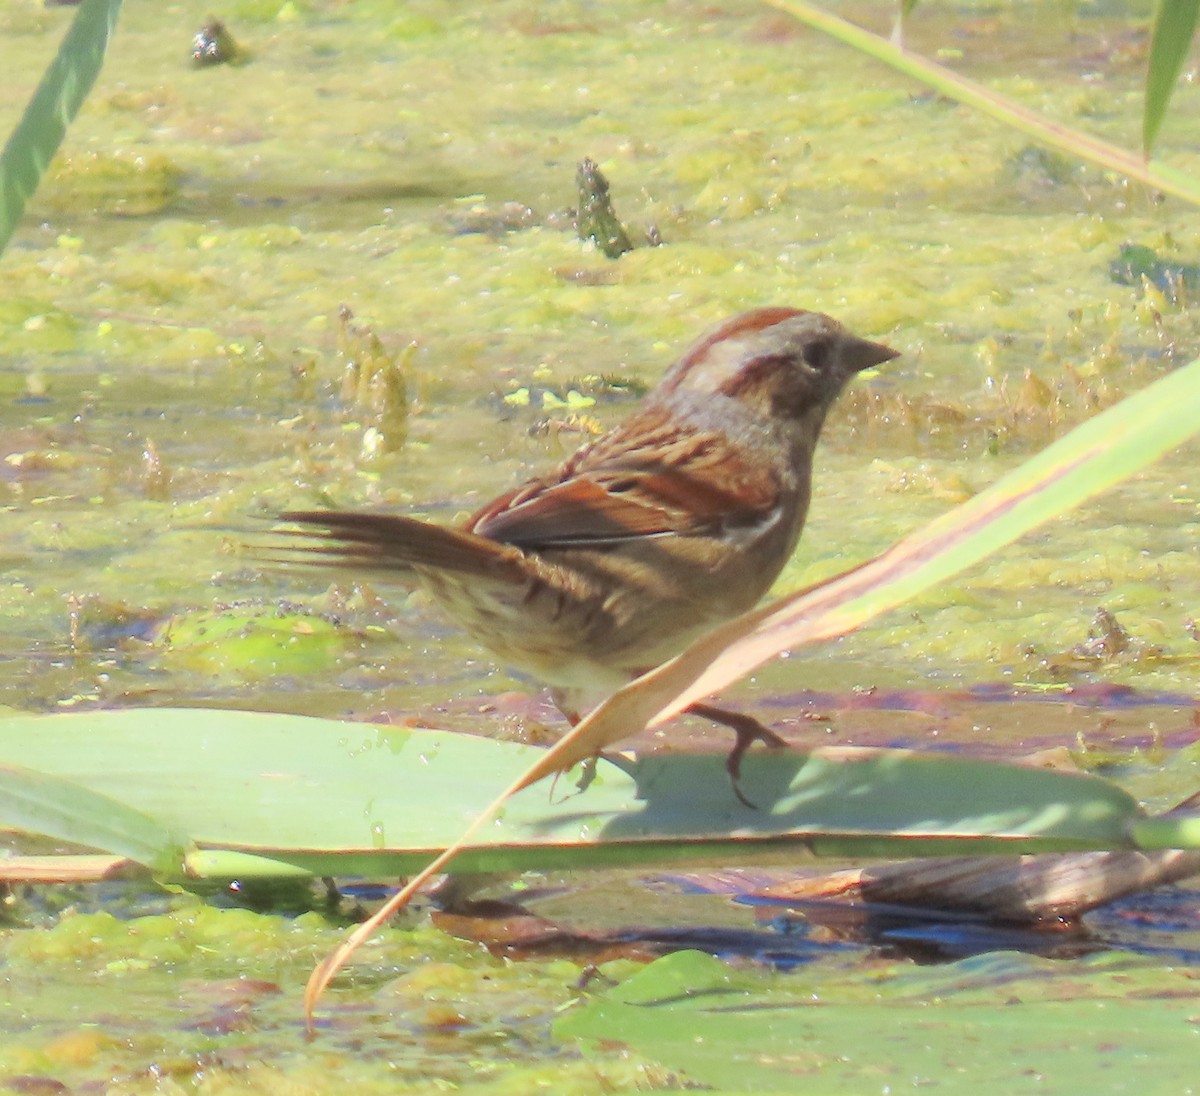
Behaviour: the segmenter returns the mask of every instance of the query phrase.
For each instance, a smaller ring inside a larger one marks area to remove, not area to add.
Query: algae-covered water
[[[1195,356],[1200,328],[1188,298],[1114,280],[1112,265],[1126,242],[1152,247],[1166,263],[1200,263],[1194,212],[1098,170],[1073,164],[819,36],[775,9],[751,3],[349,4],[240,0],[217,11],[246,53],[242,64],[193,69],[190,38],[210,12],[188,5],[127,5],[102,76],[0,266],[0,616],[0,704],[19,711],[197,703],[415,721],[501,734],[543,710],[534,684],[493,665],[415,595],[263,572],[241,547],[278,510],[317,504],[387,507],[448,521],[563,455],[627,410],[695,334],[736,311],[770,302],[826,311],[904,355],[854,386],[826,428],[809,528],[780,588],[796,587],[861,560],[988,484],[1077,422]],[[1163,780],[1164,753],[1195,738],[1200,580],[1197,448],[1193,445],[910,607],[816,653],[769,667],[733,695],[786,721],[801,695],[836,741],[951,742],[1004,754],[1032,744],[1093,745],[1164,803],[1189,791],[1186,774]],[[128,914],[81,932],[37,897],[16,895],[5,949],[9,996],[0,1075],[54,1078],[73,1088],[120,1076],[118,1091],[258,1091],[351,1068],[345,1047],[362,1040],[354,1087],[386,1086],[397,1054],[412,1065],[401,1080],[486,1078],[528,1092],[526,1068],[578,1079],[579,1091],[666,1083],[667,1076],[613,1059],[588,1067],[548,1035],[547,1016],[571,999],[574,966],[553,962],[491,968],[476,945],[395,940],[371,980],[410,979],[428,955],[471,976],[454,983],[466,1020],[395,1028],[389,1004],[342,1016],[339,1050],[302,1047],[294,1002],[310,961],[339,936],[332,926],[194,905],[140,918],[135,897],[79,892],[61,898]],[[918,7],[907,41],[1054,118],[1129,147],[1137,145],[1148,11],[1116,4]],[[72,12],[23,0],[0,12],[0,129],[7,133],[55,50]],[[609,260],[574,236],[575,164],[587,155],[599,162],[632,237],[653,227],[664,242]],[[212,640],[220,620],[273,613],[311,613],[322,642],[265,651]],[[1162,156],[1198,171],[1195,85],[1183,81],[1163,134]],[[405,377],[406,396],[350,398],[344,368],[371,347]],[[492,1009],[480,969],[522,999],[520,1017]],[[1118,686],[1156,704],[1148,717],[1104,707]],[[858,3],[841,13],[886,33],[891,7]],[[1130,641],[1097,646],[1100,608],[1115,615]],[[242,976],[272,986],[235,1008]],[[190,941],[164,959],[161,937]],[[204,1002],[175,1016],[176,995]],[[1023,702],[992,717],[1013,689]]]

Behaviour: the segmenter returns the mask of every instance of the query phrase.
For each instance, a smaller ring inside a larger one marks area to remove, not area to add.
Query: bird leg
[[[736,736],[735,744],[726,761],[726,768],[730,777],[733,791],[738,800],[751,809],[759,809],[743,793],[739,787],[741,759],[755,741],[761,741],[770,749],[786,748],[790,745],[785,739],[753,717],[746,714],[701,703],[696,703],[689,706],[685,711],[732,729]]]
[[[741,760],[752,744],[758,740],[771,749],[786,748],[790,745],[784,738],[753,717],[746,714],[703,703],[693,703],[685,711],[731,729],[736,733],[735,745],[726,759],[726,768],[731,780],[732,790],[739,801],[751,809],[759,809],[742,792],[739,784]],[[569,690],[556,688],[551,690],[551,698],[573,728],[581,719],[576,695]],[[594,776],[595,758],[590,759],[591,769],[585,768],[579,789],[583,790]]]
[[[573,690],[556,687],[550,690],[551,699],[573,729],[583,719],[579,711],[578,694]],[[576,786],[577,792],[584,792],[596,778],[598,756],[594,755],[582,761],[580,778]]]

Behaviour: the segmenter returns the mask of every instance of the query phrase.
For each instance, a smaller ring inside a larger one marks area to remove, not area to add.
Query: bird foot
[[[761,809],[746,797],[740,787],[740,766],[743,757],[754,742],[759,740],[770,749],[786,748],[790,745],[784,738],[753,717],[745,714],[704,704],[692,704],[687,711],[729,728],[735,732],[735,743],[726,760],[726,769],[729,774],[733,791],[737,799],[748,808],[756,810]]]

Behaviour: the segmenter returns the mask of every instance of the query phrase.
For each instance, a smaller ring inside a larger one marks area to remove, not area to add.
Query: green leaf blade
[[[147,709],[0,718],[0,763],[40,769],[51,779],[157,820],[163,831],[187,833],[196,846],[187,856],[188,872],[206,877],[412,872],[452,841],[502,780],[515,778],[540,751],[532,747],[447,732],[405,730],[295,716],[205,709]],[[810,849],[836,855],[875,854],[896,856],[1128,847],[1130,826],[1142,815],[1135,800],[1114,785],[1090,776],[1001,764],[942,753],[927,755],[901,750],[756,751],[744,760],[743,783],[759,809],[748,809],[733,796],[721,754],[656,753],[633,761],[601,762],[590,785],[580,793],[566,777],[553,792],[535,787],[517,795],[458,864],[462,871],[490,871],[670,863],[718,856],[729,862],[806,859]],[[53,833],[74,841],[81,837],[64,824]],[[114,840],[91,843],[125,852]]]
[[[72,780],[3,762],[0,766],[0,828],[19,830],[95,848],[128,858],[163,874],[178,875],[183,861],[183,840],[170,828],[154,817]]]
[[[109,41],[114,30],[122,0],[83,0],[54,60],[48,68],[0,156],[0,254],[4,250],[22,216],[26,203],[34,192],[62,141],[68,126],[77,114],[101,70]]]
[[[1181,72],[1189,54],[1200,11],[1200,0],[1160,0],[1155,16],[1147,72],[1143,120],[1143,147],[1145,155],[1149,157],[1158,136]]]

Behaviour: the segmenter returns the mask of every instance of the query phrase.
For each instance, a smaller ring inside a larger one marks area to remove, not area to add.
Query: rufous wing
[[[775,503],[779,493],[774,481],[754,485],[759,489],[750,494],[730,489],[711,478],[693,474],[686,468],[665,468],[650,470],[615,469],[582,473],[558,483],[536,481],[498,499],[468,522],[468,529],[490,539],[529,549],[605,544],[645,537],[715,533],[727,525],[759,520]]]

